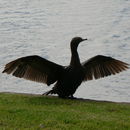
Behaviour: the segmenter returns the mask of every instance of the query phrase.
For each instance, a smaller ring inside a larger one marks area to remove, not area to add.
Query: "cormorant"
[[[55,83],[54,87],[49,91],[45,93],[46,95],[51,94],[58,94],[59,97],[64,98],[69,98],[69,97],[73,98],[73,94],[74,94],[76,90],[83,81],[89,81],[87,80],[97,79],[114,74],[118,73],[129,68],[127,63],[121,61],[113,58],[101,55],[98,55],[93,57],[82,63],[80,63],[79,54],[78,56],[77,48],[80,42],[87,40],[88,39],[83,39],[80,37],[74,37],[71,41],[70,45],[71,51],[71,60],[69,65],[68,66],[64,66],[54,63],[36,55],[28,56],[19,58],[5,65],[5,69],[4,69],[3,73],[11,74],[12,72],[12,75],[17,77],[26,79],[47,84],[48,86],[54,83]]]

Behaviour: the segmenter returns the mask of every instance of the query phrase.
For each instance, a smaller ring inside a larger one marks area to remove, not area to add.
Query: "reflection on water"
[[[77,36],[90,39],[85,43],[80,46],[78,50],[80,55],[81,61],[83,61],[95,55],[100,54],[111,56],[124,61],[130,63],[130,19],[130,7],[129,9],[130,1],[125,0],[117,1],[110,0],[106,2],[102,0],[96,1],[87,0],[89,1],[62,0],[64,1],[60,2],[57,0],[53,1],[43,0],[35,0],[31,1],[27,0],[18,1],[16,0],[12,1],[6,0],[4,1],[0,0],[0,71],[2,71],[4,66],[3,65],[12,60],[19,57],[29,55],[36,54],[48,59],[56,62],[60,64],[66,65],[69,63],[70,57],[69,43],[72,37]],[[90,81],[82,84],[76,92],[75,96],[83,98],[101,100],[121,101],[130,102],[130,70],[117,75],[102,79],[98,80]],[[15,92],[38,93],[42,93],[50,88],[45,85],[19,79],[4,74],[0,74],[1,85],[0,90],[1,92],[6,91]]]

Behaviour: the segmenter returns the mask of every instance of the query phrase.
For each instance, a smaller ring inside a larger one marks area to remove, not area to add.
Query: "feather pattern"
[[[88,80],[97,79],[108,76],[113,74],[114,76],[117,72],[118,73],[124,70],[128,69],[128,64],[110,57],[100,55],[96,55],[98,56],[93,57],[86,61],[82,63],[83,68],[84,66],[85,72],[85,76],[84,81]]]
[[[5,69],[4,69],[3,73],[11,74],[11,72],[13,76],[26,79],[29,80],[31,80],[36,82],[47,83],[45,84],[49,85],[55,82],[59,78],[61,73],[63,72],[64,68],[63,66],[57,64],[47,60],[38,56],[26,56],[28,57],[23,57],[15,60],[5,65]]]

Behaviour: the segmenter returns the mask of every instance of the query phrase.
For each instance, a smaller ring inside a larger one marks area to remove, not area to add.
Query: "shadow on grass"
[[[102,104],[106,103],[105,104],[111,103],[109,104],[113,103],[116,104],[120,104],[119,102],[105,101],[101,100],[97,100],[87,99],[80,98],[68,99],[70,98],[64,99],[60,98],[57,96],[43,96],[41,95],[37,96],[33,95],[35,96],[31,96],[29,100],[31,101],[29,102],[33,104],[37,105],[35,104],[39,105],[37,104],[52,105],[64,105],[62,104],[68,105],[77,104],[77,105],[82,102],[83,103],[85,103],[90,104],[88,103],[92,104],[90,103],[96,104],[98,103],[99,104],[101,103]],[[128,103],[123,103],[122,101],[122,104],[126,104]],[[129,102],[128,104],[130,104]]]
[[[60,98],[57,96],[44,96],[39,94],[35,94],[21,93],[4,92],[3,92],[0,94],[9,94],[22,96],[27,99],[27,102],[32,104],[39,105],[37,104],[43,105],[41,104],[48,105],[55,105],[53,104],[58,105],[66,104],[67,106],[67,104],[70,105],[72,103],[76,103],[76,104],[80,102],[84,102],[93,103],[91,102],[96,103],[118,103],[116,104],[121,103],[130,104],[130,103],[126,102],[114,102],[110,101],[98,100],[89,99],[77,98],[72,98],[74,99],[68,98],[64,99]]]

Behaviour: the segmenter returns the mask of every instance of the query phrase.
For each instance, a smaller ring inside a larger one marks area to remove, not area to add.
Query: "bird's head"
[[[88,39],[84,39],[80,37],[74,37],[73,39],[72,37],[71,44],[71,48],[73,48],[77,49],[78,46],[80,42],[87,40]]]

